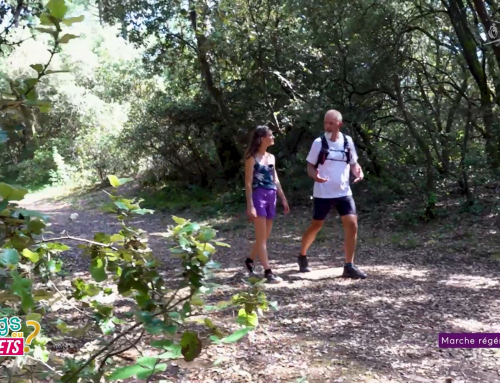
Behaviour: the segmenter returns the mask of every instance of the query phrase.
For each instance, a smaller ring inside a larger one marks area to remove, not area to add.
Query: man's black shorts
[[[313,219],[322,221],[326,218],[332,207],[336,207],[337,210],[340,216],[351,215],[357,215],[356,208],[354,200],[352,196],[344,196],[344,197],[324,199],[325,198],[314,198],[314,210]]]

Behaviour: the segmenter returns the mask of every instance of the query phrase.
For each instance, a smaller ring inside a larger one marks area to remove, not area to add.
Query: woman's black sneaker
[[[268,270],[266,270],[265,273],[265,277],[267,281],[267,283],[278,283],[282,281],[282,278],[279,277],[275,275],[272,271]]]
[[[300,255],[298,258],[299,270],[299,272],[309,272],[311,271],[309,267],[307,257],[305,256]]]
[[[245,260],[245,264],[249,272],[249,277],[258,277],[254,270],[254,264],[252,259],[248,258]]]
[[[356,266],[351,263],[352,264],[345,264],[344,266],[344,270],[342,276],[342,277],[349,278],[360,279],[364,279],[368,276],[367,275],[356,267]]]

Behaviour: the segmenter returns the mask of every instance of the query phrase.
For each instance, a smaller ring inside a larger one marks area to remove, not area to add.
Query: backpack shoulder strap
[[[346,161],[348,165],[350,162],[350,155],[349,144],[347,138],[347,137],[342,131],[342,133],[344,140],[344,151],[346,154]]]
[[[322,134],[321,136],[322,144],[322,148],[325,150],[329,150],[329,146],[326,139],[325,134]]]
[[[324,134],[323,133],[320,137],[321,139],[321,143],[322,143],[320,151],[318,155],[318,159],[316,163],[315,168],[317,168],[320,164],[324,164],[325,161],[329,151],[329,146],[326,140],[326,138]]]

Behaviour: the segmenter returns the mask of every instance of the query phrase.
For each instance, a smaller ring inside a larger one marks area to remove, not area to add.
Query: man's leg
[[[323,226],[324,221],[329,212],[331,208],[331,199],[324,199],[314,198],[314,207],[313,220],[311,224],[308,228],[304,233],[302,239],[301,250],[300,254],[298,258],[299,270],[301,272],[309,272],[310,270],[308,264],[307,255],[307,251],[314,241],[317,235]]]
[[[301,256],[306,256],[309,248],[311,246],[320,230],[321,230],[323,226],[324,220],[315,220],[313,219],[312,223],[304,233],[302,238],[301,251]]]
[[[344,231],[345,243],[344,241],[345,257],[345,262],[343,276],[353,278],[360,278],[364,279],[368,276],[353,264],[357,240],[358,225],[357,214],[354,200],[351,195],[337,199],[337,208],[342,220]]]
[[[344,245],[345,251],[345,263],[353,263],[356,245],[357,239],[357,231],[358,227],[357,222],[357,215],[346,215],[341,217],[343,225],[345,237],[345,241]]]

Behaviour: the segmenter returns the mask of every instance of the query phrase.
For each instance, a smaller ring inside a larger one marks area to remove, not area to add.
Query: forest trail
[[[299,251],[301,234],[308,224],[310,209],[291,207],[291,214],[284,216],[280,207],[268,248],[272,267],[284,280],[281,284],[268,286],[266,292],[270,301],[277,301],[280,310],[267,312],[255,334],[237,344],[209,346],[195,362],[174,361],[163,375],[163,379],[186,382],[259,382],[443,382],[449,377],[454,382],[500,382],[500,349],[439,349],[438,332],[500,332],[500,264],[497,259],[499,234],[485,217],[469,218],[457,217],[446,225],[441,222],[396,232],[387,218],[379,222],[381,215],[360,213],[358,250],[355,261],[369,276],[364,280],[347,280],[340,278],[343,255],[343,240],[338,218],[331,216],[309,252],[313,272],[299,275],[296,260]],[[103,192],[56,201],[29,198],[21,205],[48,214],[51,218],[51,230],[56,237],[64,230],[77,237],[92,239],[94,232],[116,233],[119,228],[113,216],[100,212],[98,206],[106,197]],[[243,262],[248,253],[253,232],[243,215],[208,220],[218,231],[219,240],[230,244],[231,248],[220,247],[213,258],[222,264],[215,277],[227,288],[217,293],[218,298],[229,296],[243,286],[244,273]],[[169,214],[157,212],[133,220],[133,225],[151,233],[164,232],[173,222]],[[88,261],[77,248],[64,254],[65,268],[74,273],[88,273]],[[150,236],[150,246],[165,263],[165,269],[176,266],[176,260],[170,259],[163,237]],[[216,314],[215,319],[230,318],[232,311]],[[69,222],[69,216],[76,211],[79,215],[75,222]],[[58,287],[63,291],[67,280]],[[187,214],[176,214],[188,219]],[[263,273],[259,264],[257,271]]]

